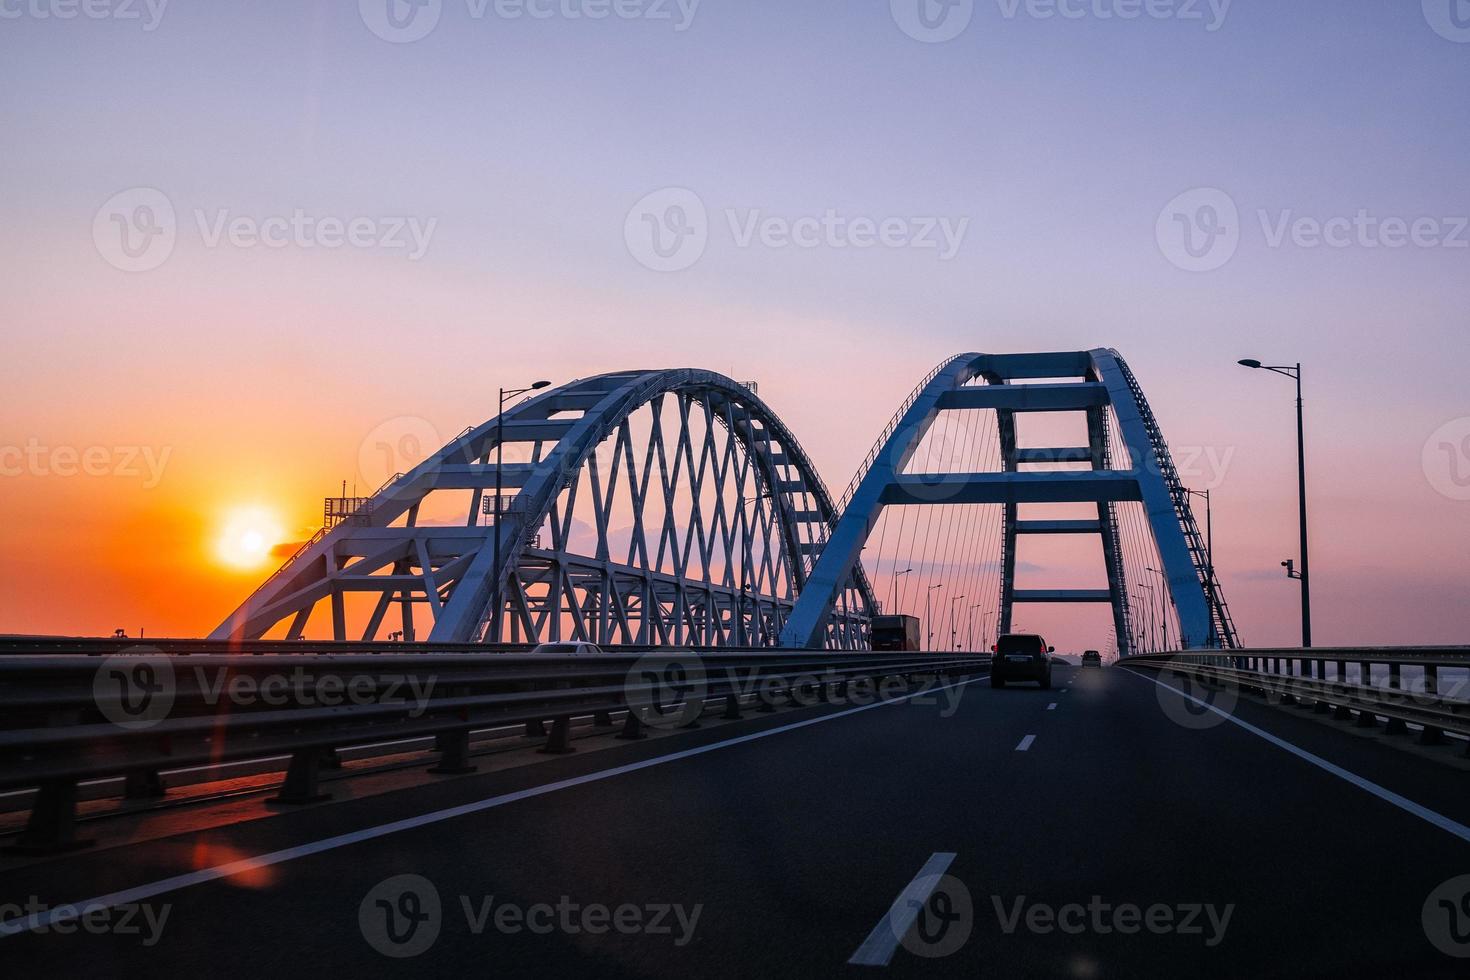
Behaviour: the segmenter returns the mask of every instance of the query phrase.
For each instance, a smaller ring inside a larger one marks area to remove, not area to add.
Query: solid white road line
[[[1020,752],[1028,751],[1037,737],[1033,734],[1025,736],[1017,746],[1015,751]]]
[[[849,965],[880,967],[888,966],[899,944],[913,924],[922,908],[955,858],[956,853],[938,852],[931,856],[915,877],[896,898],[883,918],[877,923],[864,941],[848,961]]]
[[[1129,669],[1126,673],[1154,683],[1220,716],[1227,721],[1321,769],[1465,841],[1470,843],[1470,828],[1332,763],[1275,735],[1253,725],[1213,705],[1209,704],[1157,679]]]
[[[83,916],[90,911],[135,903],[188,887],[238,875],[377,838],[438,823],[536,797],[732,747],[890,705],[905,703],[915,696],[962,687],[988,677],[982,676],[771,728],[656,757],[383,824],[260,855],[186,873],[74,903],[62,905],[24,917],[0,921],[0,939]]]

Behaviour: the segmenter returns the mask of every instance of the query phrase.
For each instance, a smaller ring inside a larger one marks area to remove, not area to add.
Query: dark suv
[[[1085,668],[1100,668],[1102,665],[1100,653],[1095,650],[1086,650],[1082,656],[1081,666]]]
[[[1051,660],[1049,654],[1055,651],[1041,636],[1034,634],[1006,634],[999,637],[994,650],[991,677],[992,687],[1002,688],[1010,681],[1036,681],[1044,690],[1051,687]]]

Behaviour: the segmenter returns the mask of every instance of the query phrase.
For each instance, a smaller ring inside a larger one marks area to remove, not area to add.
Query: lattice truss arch
[[[782,646],[806,647],[829,631],[829,599],[861,563],[861,553],[885,506],[992,504],[1003,505],[999,631],[1009,631],[1016,602],[1109,602],[1120,652],[1127,653],[1135,632],[1129,578],[1120,537],[1119,505],[1140,508],[1170,608],[1182,647],[1234,647],[1239,644],[1192,512],[1188,490],[1182,486],[1163,435],[1131,370],[1115,349],[1013,354],[966,353],[947,360],[923,380],[893,418],[839,502],[840,518],[810,551],[807,585],[781,634]],[[1023,534],[1100,534],[1109,589],[1016,589],[1017,538]],[[908,467],[941,411],[992,410],[999,437],[1002,468],[1000,472],[914,473]],[[1024,412],[1085,412],[1089,445],[1065,447],[1019,447],[1015,415]],[[1022,504],[1095,504],[1097,520],[1027,521],[1018,516]],[[1036,465],[1082,464],[1086,470],[1027,469]]]
[[[752,390],[714,372],[684,369],[604,374],[545,391],[455,439],[410,472],[394,478],[349,520],[317,534],[213,632],[215,637],[304,636],[327,618],[332,639],[381,639],[398,632],[405,640],[531,642],[578,639],[610,644],[773,645],[805,582],[805,557],[836,517],[830,496],[795,437]],[[837,595],[826,642],[847,649],[864,645],[872,604],[870,587],[859,568]],[[493,519],[498,437],[504,432],[500,528]],[[500,533],[500,568],[495,561],[495,534]]]

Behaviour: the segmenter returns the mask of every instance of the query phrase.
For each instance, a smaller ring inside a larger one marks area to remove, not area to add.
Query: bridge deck
[[[897,948],[890,969],[902,975],[1152,975],[1277,976],[1304,964],[1321,975],[1448,975],[1454,963],[1428,945],[1419,916],[1426,896],[1470,859],[1470,844],[1237,723],[1195,714],[1146,676],[1119,669],[1058,672],[1058,690],[993,689],[982,679],[923,704],[802,709],[352,801],[0,871],[3,895],[59,904],[131,889],[257,855],[268,856],[231,876],[137,897],[172,906],[160,943],[145,949],[137,938],[78,933],[0,937],[0,952],[15,976],[65,975],[106,960],[117,974],[257,976],[265,965],[278,974],[378,975],[398,965],[434,975],[567,976],[824,976],[840,973],[921,867],[937,854],[954,854],[947,872],[968,888],[968,903],[950,894],[947,914],[967,916],[973,934],[957,952],[936,961]],[[1470,817],[1460,775],[1432,762],[1293,714],[1242,701],[1236,717],[1463,825]],[[462,902],[477,916],[489,895],[499,905],[700,906],[690,942],[673,913],[668,934],[498,932],[493,922],[477,937]],[[1231,906],[1222,942],[1204,914],[1199,935],[1043,931],[1002,925],[1017,904],[1086,905]],[[358,915],[378,883],[404,873],[432,881],[440,900],[439,938],[416,959],[397,965],[368,945]]]

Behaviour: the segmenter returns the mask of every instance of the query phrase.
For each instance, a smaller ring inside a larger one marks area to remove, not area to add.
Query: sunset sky
[[[636,17],[509,17],[467,0],[445,0],[425,37],[388,39],[373,0],[137,3],[141,20],[38,17],[41,0],[0,21],[1,263],[0,632],[200,636],[217,625],[272,568],[270,548],[309,536],[342,480],[367,491],[495,410],[496,388],[632,368],[696,366],[755,381],[839,493],[905,395],[951,353],[1116,347],[1131,362],[1176,453],[1199,460],[1185,482],[1214,489],[1217,565],[1243,638],[1255,645],[1296,641],[1298,592],[1278,563],[1296,555],[1295,446],[1291,382],[1236,366],[1238,357],[1305,364],[1318,644],[1463,643],[1470,634],[1470,230],[1470,42],[1427,1],[1311,0],[1196,5],[1204,17],[1098,17],[1114,3],[1077,5],[1081,18],[1037,17],[1008,2],[979,2],[957,36],[934,44],[906,33],[902,0],[706,0]],[[692,194],[707,214],[707,247],[687,268],[661,272],[633,237],[639,203],[666,188]],[[856,246],[839,231],[808,246],[749,231],[752,220],[821,218],[933,227],[937,244]],[[1199,272],[1169,233],[1174,215],[1225,200],[1226,245]],[[114,216],[167,222],[160,201],[174,214],[164,252],[122,249]],[[1095,621],[1057,616],[1058,646],[1096,646]],[[550,11],[597,9],[586,0],[559,0]],[[1328,244],[1299,218],[1338,229]],[[332,222],[361,233],[333,246]],[[946,254],[941,228],[963,233]]]

